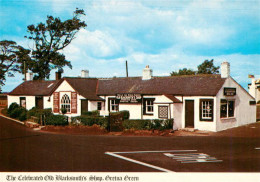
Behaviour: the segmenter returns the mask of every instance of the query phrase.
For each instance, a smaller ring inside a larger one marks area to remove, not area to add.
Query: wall
[[[65,79],[61,84],[54,92],[59,92],[60,94],[60,109],[61,107],[61,99],[63,95],[67,94],[71,100],[71,92],[75,92],[75,91]],[[84,97],[78,94],[77,95],[77,113],[69,113],[64,115],[68,116],[72,116],[72,117],[81,115],[81,99],[85,99]],[[46,107],[45,106],[45,102],[44,104],[44,108],[51,108],[50,107],[50,105],[53,110],[53,108],[53,94],[50,98],[51,101],[50,102],[46,102]],[[56,113],[54,114],[58,114],[58,113]],[[59,113],[59,115],[60,114],[62,113]]]
[[[161,106],[168,106],[168,118],[174,118],[174,108],[172,104],[172,101],[163,95],[146,95],[142,97],[145,98],[155,98],[154,105],[154,111],[153,115],[143,115],[143,118],[142,117],[142,112],[143,108],[142,103],[120,103],[119,106],[119,111],[126,110],[128,110],[130,114],[130,119],[155,119],[159,119],[158,114],[158,107]],[[108,103],[109,98],[114,98],[116,97],[111,95],[109,96],[102,96],[103,99],[105,99],[105,104],[104,111],[101,112],[101,115],[107,115],[109,114],[108,107],[109,101]]]
[[[182,111],[183,109],[182,116],[182,128],[185,128],[185,100],[194,100],[194,129],[209,131],[216,131],[216,98],[211,96],[192,96],[188,97],[186,96],[184,97],[183,98],[183,102]],[[213,121],[200,121],[200,99],[213,99],[214,101],[214,107],[213,109],[214,111],[213,116],[214,114]]]
[[[34,107],[35,107],[35,96],[21,96],[23,95],[19,96],[8,96],[10,95],[7,96],[8,102],[8,107],[14,102],[16,102],[19,106],[20,104],[20,97],[25,97],[26,99],[26,109],[29,110]]]
[[[243,125],[256,122],[256,105],[249,105],[249,101],[253,101],[254,100],[249,94],[246,90],[245,90],[231,78],[227,78],[223,86],[219,91],[217,95],[217,124],[217,131],[225,130],[226,129]],[[235,101],[235,117],[231,118],[220,118],[220,100],[223,99],[234,99]],[[236,88],[236,95],[234,96],[224,96],[223,92],[224,88],[225,87],[229,87]]]

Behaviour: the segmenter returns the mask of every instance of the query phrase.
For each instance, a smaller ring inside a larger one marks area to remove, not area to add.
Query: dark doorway
[[[36,105],[35,103],[36,107],[36,108],[41,109],[43,109],[43,97],[36,97]]]
[[[185,127],[194,127],[194,100],[185,100]]]
[[[88,100],[86,99],[82,99],[81,102],[81,115],[83,112],[87,112],[88,110]]]

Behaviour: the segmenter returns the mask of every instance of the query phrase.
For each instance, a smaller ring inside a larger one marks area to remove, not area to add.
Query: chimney
[[[230,75],[230,63],[228,62],[222,62],[221,65],[221,78],[228,78]]]
[[[251,78],[251,85],[249,87],[249,91],[250,95],[254,97],[255,99],[256,97],[256,87],[255,83],[256,83],[254,75],[248,75],[249,78]]]
[[[60,67],[56,73],[55,71],[55,76],[56,80],[60,80],[63,72],[63,69],[61,68]]]
[[[149,68],[149,65],[147,65],[143,70],[143,75],[142,80],[148,80],[152,78],[152,71],[153,73],[152,69]]]
[[[84,78],[88,78],[89,76],[89,70],[81,70],[81,77]]]
[[[26,75],[26,81],[30,81],[33,80],[33,73],[29,72],[27,72]]]

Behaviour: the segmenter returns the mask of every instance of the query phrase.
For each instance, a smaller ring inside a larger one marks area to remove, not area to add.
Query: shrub
[[[82,116],[100,116],[99,111],[97,110],[93,111],[84,111],[82,112]]]
[[[123,127],[126,129],[131,129],[144,130],[149,129],[147,130],[154,129],[162,130],[167,129],[172,129],[173,123],[173,119],[161,120],[158,119],[154,120],[150,120],[146,119],[148,120],[127,120],[123,121]]]
[[[8,115],[9,114],[15,109],[21,107],[16,103],[12,103],[9,107],[7,111]]]
[[[82,124],[87,126],[91,126],[95,124],[104,127],[102,128],[107,128],[108,126],[108,119],[107,117],[103,117],[87,116],[79,116],[77,117],[72,117],[71,120],[72,118],[72,123],[76,123],[76,121],[80,121],[81,123]]]
[[[45,118],[46,125],[62,126],[68,125],[68,118],[66,116],[60,115],[53,115],[53,114]]]
[[[17,118],[22,121],[26,120],[27,119],[26,114],[27,110],[25,108],[18,106],[19,107],[15,108],[11,111],[10,110],[9,116],[13,118]]]
[[[126,129],[135,129],[139,130],[148,129],[150,128],[149,125],[150,120],[127,120],[123,121],[123,127]]]
[[[53,115],[52,112],[52,110],[50,109],[39,109],[35,107],[34,107],[27,112],[27,117],[28,119],[32,117],[33,116],[38,118],[38,123],[39,123],[41,118],[47,118]]]
[[[18,119],[21,121],[25,121],[27,118],[27,114],[26,110],[24,111],[19,115]]]

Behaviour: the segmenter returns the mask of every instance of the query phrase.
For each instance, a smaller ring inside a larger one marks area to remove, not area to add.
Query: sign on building
[[[116,99],[120,100],[120,103],[140,103],[141,101],[141,94],[129,94],[125,93],[123,94],[116,94]]]
[[[227,96],[235,96],[236,94],[236,88],[234,88],[224,87],[224,95]]]

